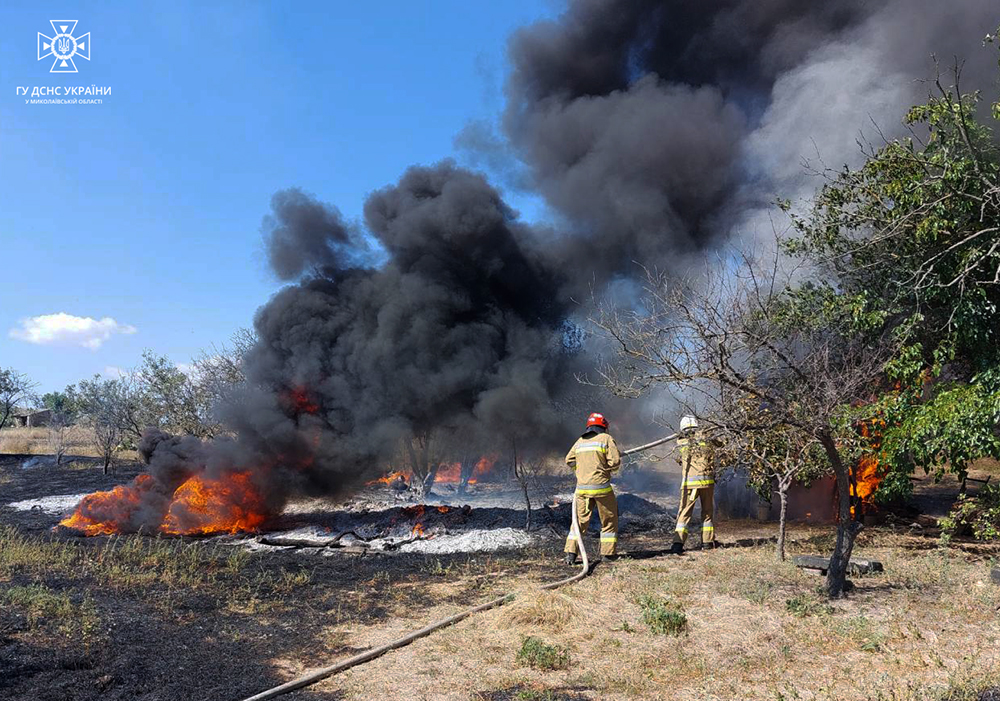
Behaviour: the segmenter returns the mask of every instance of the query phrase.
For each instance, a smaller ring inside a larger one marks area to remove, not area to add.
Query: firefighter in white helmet
[[[707,437],[695,416],[687,415],[681,418],[680,429],[681,436],[677,441],[682,472],[680,503],[671,552],[679,554],[682,550],[688,535],[688,528],[697,501],[701,501],[702,527],[702,538],[703,546],[709,548],[714,547],[715,541],[713,518],[714,505],[715,461],[714,441]]]
[[[602,556],[613,561],[617,556],[618,510],[616,497],[611,484],[611,475],[621,466],[621,454],[616,442],[608,431],[609,423],[601,413],[592,413],[588,418],[584,433],[572,446],[565,458],[566,465],[575,471],[577,482],[575,493],[577,512],[581,535],[585,534],[595,508],[601,521],[600,550]],[[565,545],[565,561],[569,564],[574,564],[579,546],[571,529]]]

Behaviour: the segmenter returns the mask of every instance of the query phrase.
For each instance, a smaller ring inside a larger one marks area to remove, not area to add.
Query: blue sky
[[[359,218],[365,194],[396,180],[407,166],[454,156],[453,137],[469,120],[493,117],[500,110],[506,40],[512,29],[558,10],[551,2],[519,0],[494,3],[441,0],[430,2],[242,2],[76,3],[8,2],[0,6],[0,367],[15,367],[40,383],[40,391],[57,389],[110,367],[133,367],[146,347],[182,363],[251,322],[253,313],[279,286],[264,265],[259,225],[274,191],[295,185],[340,208],[348,218]],[[91,32],[91,61],[76,59],[79,74],[49,74],[52,59],[37,61],[37,33],[52,34],[51,19],[78,19],[75,36]],[[102,105],[30,105],[17,87],[111,86]],[[69,316],[44,319],[25,327],[22,320],[61,313]],[[511,204],[532,212],[532,202],[514,197]],[[43,342],[55,331],[59,342]]]

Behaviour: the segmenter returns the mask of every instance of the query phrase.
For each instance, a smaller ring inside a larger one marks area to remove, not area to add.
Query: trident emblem
[[[73,36],[78,20],[49,20],[55,33],[53,38],[38,32],[38,60],[40,61],[50,56],[54,58],[50,73],[78,73],[74,58],[78,57],[90,61],[90,33],[75,37]]]

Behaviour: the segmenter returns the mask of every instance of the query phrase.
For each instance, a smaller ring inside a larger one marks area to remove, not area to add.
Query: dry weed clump
[[[561,632],[571,622],[577,618],[576,606],[566,594],[547,591],[532,591],[520,595],[512,602],[501,609],[498,621],[500,627],[506,629],[532,629],[541,628],[554,632]]]

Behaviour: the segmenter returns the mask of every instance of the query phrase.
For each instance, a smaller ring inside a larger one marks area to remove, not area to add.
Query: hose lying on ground
[[[321,668],[303,676],[245,699],[242,701],[264,701],[310,685],[348,669],[380,657],[392,650],[403,647],[436,631],[454,624],[472,615],[498,607],[516,598],[516,592],[511,592],[480,605],[468,609],[428,625],[403,637],[349,658],[333,665]],[[540,590],[550,590],[576,582],[586,577],[589,572],[589,559],[578,521],[575,495],[572,501],[571,531],[576,540],[582,559],[581,570],[570,577],[539,586]],[[662,439],[624,451],[623,455],[633,454],[665,443],[675,438],[676,433]]]

